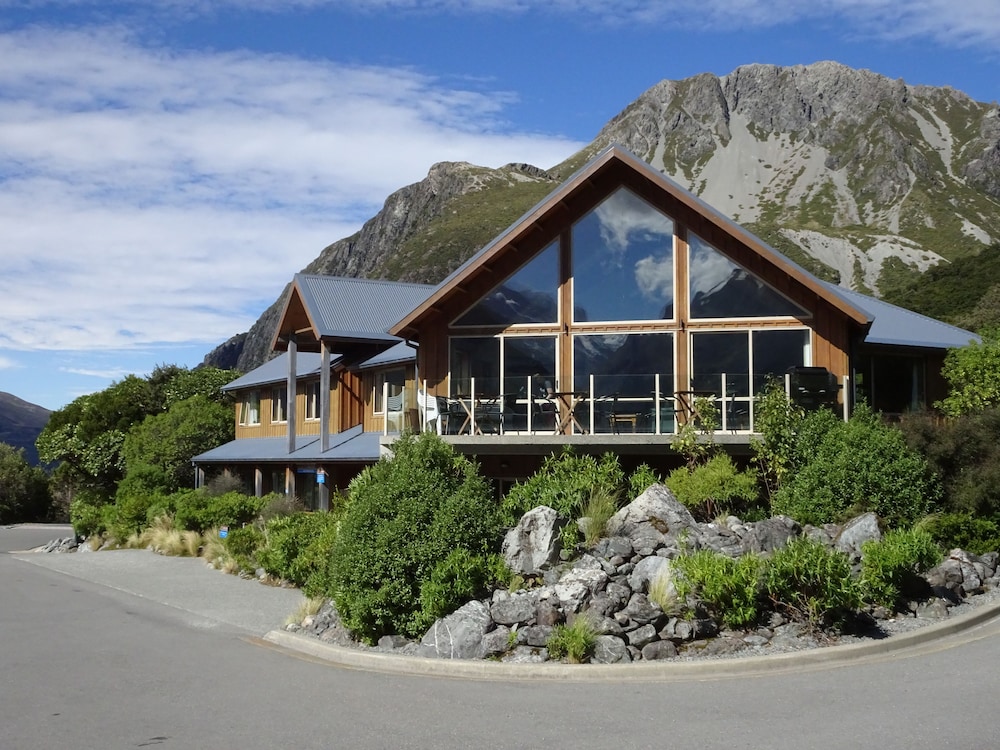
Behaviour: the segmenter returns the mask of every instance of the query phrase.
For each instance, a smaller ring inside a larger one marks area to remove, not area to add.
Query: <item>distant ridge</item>
[[[38,436],[48,422],[51,412],[43,407],[25,401],[7,392],[0,392],[0,442],[6,443],[16,448],[24,448],[26,461],[37,466],[39,460],[35,444]]]

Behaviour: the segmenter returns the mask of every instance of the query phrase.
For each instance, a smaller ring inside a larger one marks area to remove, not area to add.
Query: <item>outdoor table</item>
[[[571,434],[571,429],[574,425],[581,433],[586,434],[587,430],[576,417],[575,410],[578,404],[588,396],[587,391],[554,391],[547,395],[556,399],[560,406],[560,415],[557,430],[560,434]]]
[[[714,391],[700,390],[683,390],[676,391],[674,395],[677,400],[677,405],[679,410],[684,417],[685,422],[696,420],[702,416],[698,413],[696,404],[698,398],[704,398],[713,400],[717,397]]]

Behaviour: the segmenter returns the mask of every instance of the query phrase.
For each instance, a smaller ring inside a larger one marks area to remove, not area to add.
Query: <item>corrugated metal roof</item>
[[[288,353],[284,353],[254,369],[223,387],[222,391],[228,391],[258,386],[280,383],[287,381],[288,363]],[[320,353],[304,352],[298,352],[296,358],[296,375],[297,379],[319,374],[321,363],[321,357]],[[331,365],[340,359],[340,355],[335,354],[331,356]]]
[[[296,274],[295,280],[305,306],[317,329],[316,334],[322,338],[345,339],[359,339],[367,341],[399,341],[398,337],[387,333],[389,328],[428,297],[435,287],[428,285],[376,280],[303,274]]]
[[[416,349],[401,340],[400,342],[360,364],[358,369],[363,370],[376,368],[395,364],[413,362],[416,358]]]
[[[195,456],[191,462],[198,464],[223,463],[282,463],[327,462],[359,462],[376,461],[380,457],[380,432],[365,432],[359,425],[340,433],[330,435],[330,448],[325,452],[320,451],[320,435],[297,436],[295,452],[289,455],[286,437],[238,439]]]
[[[932,349],[942,349],[962,347],[969,344],[970,340],[980,342],[980,337],[971,332],[857,292],[824,282],[833,292],[847,299],[850,304],[866,313],[872,322],[869,330],[864,340],[866,344],[901,346]]]

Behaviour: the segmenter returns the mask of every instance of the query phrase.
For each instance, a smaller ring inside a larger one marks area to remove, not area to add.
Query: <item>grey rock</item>
[[[861,558],[863,544],[868,541],[876,541],[882,538],[877,516],[870,512],[861,515],[847,522],[833,541],[837,549],[855,558]]]
[[[495,592],[490,608],[490,614],[495,623],[506,625],[511,625],[517,623],[526,623],[534,620],[538,603],[538,590],[530,590],[521,592],[509,593],[505,591],[499,591]]]
[[[651,624],[647,624],[625,634],[629,645],[639,649],[658,639],[657,629]]]
[[[513,649],[502,657],[501,661],[505,663],[542,663],[549,659],[547,648],[534,648],[527,646],[518,646]]]
[[[797,537],[802,533],[802,528],[795,520],[785,516],[776,516],[748,525],[744,541],[746,551],[752,553],[761,553],[770,552],[785,547],[790,539]]]
[[[509,530],[505,536],[501,550],[505,563],[513,572],[529,575],[537,575],[552,566],[558,560],[561,547],[561,531],[566,522],[554,509],[546,506],[539,506],[525,513],[515,527]]]
[[[628,578],[629,585],[634,592],[647,593],[651,582],[655,580],[662,574],[667,576],[669,581],[670,571],[670,561],[665,558],[657,556],[650,556],[642,559],[638,562]],[[674,588],[671,582],[670,587]]]
[[[401,649],[411,642],[408,639],[400,635],[385,635],[380,637],[377,643],[377,649],[385,651],[392,651]]]
[[[633,661],[626,643],[619,637],[612,635],[598,635],[595,641],[595,645],[593,654],[591,658],[591,663],[604,664],[627,663]]]
[[[547,646],[548,641],[552,635],[553,627],[542,625],[536,625],[518,629],[518,641],[530,646],[538,648]]]
[[[484,635],[481,646],[481,653],[483,658],[497,656],[506,653],[511,646],[511,629],[502,625]]]
[[[650,661],[668,659],[676,657],[678,653],[675,645],[669,641],[660,640],[649,643],[642,647],[641,651],[642,659],[646,661]]]
[[[673,494],[667,487],[661,484],[653,484],[637,498],[614,514],[607,524],[609,535],[627,536],[632,542],[633,546],[638,552],[645,546],[652,550],[665,543],[668,536],[678,539],[683,535],[687,535],[693,542],[700,534],[700,530],[691,513]]]
[[[421,645],[432,651],[437,658],[458,659],[482,658],[481,650],[483,637],[494,626],[487,605],[480,601],[471,601],[451,614],[435,622],[421,640]]]

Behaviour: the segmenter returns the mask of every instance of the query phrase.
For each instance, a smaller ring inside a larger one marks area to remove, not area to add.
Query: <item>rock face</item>
[[[312,273],[438,283],[595,154],[610,144],[622,145],[814,271],[850,287],[860,282],[877,293],[884,262],[890,257],[919,272],[942,260],[975,253],[1000,238],[1000,217],[994,208],[1000,196],[1000,112],[995,104],[978,103],[955,89],[915,86],[829,61],[806,66],[745,65],[722,77],[707,74],[656,84],[614,117],[585,149],[548,171],[519,163],[493,170],[462,163],[434,164],[425,179],[389,195],[382,209],[355,234],[332,243],[304,271]],[[284,293],[240,340],[234,339],[207,356],[205,363],[248,370],[265,362]]]

